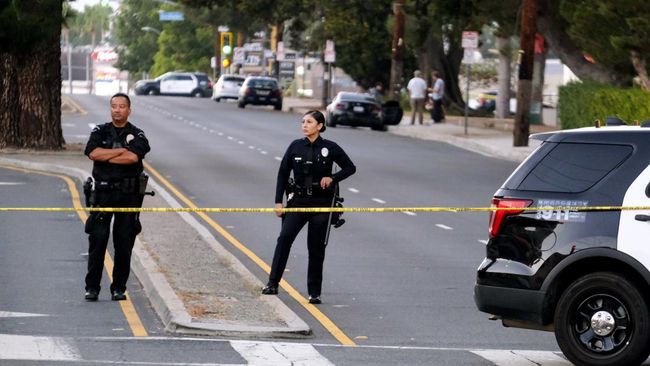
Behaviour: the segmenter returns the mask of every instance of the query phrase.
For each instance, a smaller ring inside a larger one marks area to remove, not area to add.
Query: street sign
[[[478,32],[474,31],[463,31],[462,34],[462,47],[466,49],[469,48],[474,48],[472,49],[478,48],[479,40],[479,36]]]
[[[292,61],[281,61],[279,64],[279,76],[284,79],[293,79],[295,74],[295,63]]]
[[[464,52],[462,62],[462,64],[470,65],[475,63],[475,59],[474,55],[476,50],[475,48],[464,48]]]
[[[326,43],[324,55],[324,61],[327,63],[334,63],[336,59],[335,46],[334,41],[332,40],[326,40]]]
[[[245,53],[245,49],[242,47],[235,47],[233,53],[233,62],[237,64],[243,64],[246,59]]]
[[[162,21],[183,21],[184,17],[182,12],[169,12],[161,11],[159,14],[159,20]]]
[[[230,30],[228,26],[224,25],[220,25],[220,27],[219,25],[217,29],[218,31],[219,32],[228,32]]]
[[[216,58],[215,56],[212,56],[210,61],[211,65],[211,68],[215,69],[217,65]]]

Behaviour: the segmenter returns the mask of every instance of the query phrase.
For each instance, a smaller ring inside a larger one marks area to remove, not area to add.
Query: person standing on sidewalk
[[[278,173],[275,197],[275,208],[280,211],[283,207],[283,198],[285,191],[289,193],[286,207],[331,207],[336,191],[336,185],[356,172],[356,167],[342,148],[332,141],[324,139],[319,135],[326,130],[324,115],[318,111],[309,111],[303,115],[301,124],[304,137],[293,141],[289,146],[281,162]],[[330,212],[294,212],[284,213],[277,211],[276,215],[282,218],[281,231],[277,241],[268,282],[262,290],[263,295],[276,295],[289,257],[291,246],[301,229],[308,223],[307,243],[309,258],[307,284],[310,304],[321,304],[322,276],[326,245],[326,238],[330,223]],[[333,163],[341,167],[340,171],[332,174]],[[289,180],[292,172],[295,186],[290,186]]]
[[[431,116],[435,124],[436,123],[440,123],[444,118],[443,104],[442,103],[444,95],[445,87],[444,81],[438,71],[433,71],[431,74],[432,77],[433,87],[429,89],[431,97],[433,101],[433,107],[431,110]]]
[[[143,193],[146,188],[146,178],[143,174],[143,159],[150,150],[149,142],[142,131],[128,121],[130,113],[130,99],[127,94],[117,93],[110,98],[110,107],[112,121],[95,127],[91,133],[84,152],[93,162],[94,191],[90,195],[90,204],[94,207],[142,207]],[[85,280],[85,300],[90,301],[97,301],[99,293],[105,254],[110,234],[110,225],[113,218],[114,266],[110,288],[112,301],[126,300],[126,284],[130,271],[130,259],[136,236],[141,230],[138,212],[91,212],[85,226],[85,231],[89,236],[89,247],[88,270]]]
[[[415,123],[416,114],[418,114],[419,120],[419,124],[422,125],[423,123],[423,117],[424,103],[426,95],[427,86],[426,81],[422,77],[422,73],[418,70],[414,70],[414,77],[410,79],[407,85],[407,89],[409,94],[411,109],[412,113],[411,118],[411,126]]]

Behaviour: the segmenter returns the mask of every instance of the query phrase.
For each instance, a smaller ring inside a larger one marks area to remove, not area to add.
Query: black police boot
[[[111,299],[114,301],[122,301],[127,299],[126,295],[124,291],[116,290],[112,292],[112,294]]]
[[[314,296],[310,295],[308,300],[310,304],[321,304],[322,302],[320,296]]]
[[[85,294],[85,300],[91,302],[97,301],[98,299],[99,291],[92,289],[88,290],[87,290]]]
[[[278,285],[268,284],[266,286],[262,288],[262,294],[267,295],[277,295],[278,293]]]

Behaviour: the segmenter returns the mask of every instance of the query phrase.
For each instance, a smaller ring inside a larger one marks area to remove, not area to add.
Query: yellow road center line
[[[293,298],[299,303],[313,316],[322,324],[324,328],[332,334],[341,344],[353,346],[356,345],[340,328],[315,306],[311,304],[292,286],[283,279],[279,285]],[[244,245],[220,225],[203,212],[196,213],[200,217],[236,248],[242,252],[267,273],[270,273],[270,266]],[[160,182],[164,185],[171,191],[187,206],[194,209],[198,208],[193,202],[176,189],[173,185],[148,163],[144,162],[145,168]]]
[[[26,173],[32,173],[60,178],[66,182],[71,195],[72,203],[82,222],[85,224],[88,216],[81,205],[79,193],[73,180],[67,176],[51,173],[35,170],[13,167],[0,164],[0,167],[12,170],[19,171]],[[133,335],[137,337],[146,337],[148,334],[141,321],[129,296],[126,301],[119,301],[121,309],[125,316]],[[104,265],[110,280],[112,281],[113,260],[107,249],[105,256]]]

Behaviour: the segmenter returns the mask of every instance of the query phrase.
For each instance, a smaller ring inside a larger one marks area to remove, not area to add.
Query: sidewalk
[[[399,135],[426,140],[439,141],[444,142],[485,155],[520,162],[524,160],[541,142],[529,138],[529,146],[523,147],[513,147],[513,119],[505,119],[469,117],[468,122],[467,134],[465,134],[465,124],[463,116],[447,116],[444,123],[434,124],[427,122],[423,125],[410,125],[410,113],[405,112],[401,123],[395,126],[389,126],[388,132]],[[311,109],[324,110],[317,99],[285,98],[283,110],[301,114]],[[530,125],[530,134],[557,130],[555,126],[539,125]],[[425,113],[425,121],[430,120],[428,113]]]

